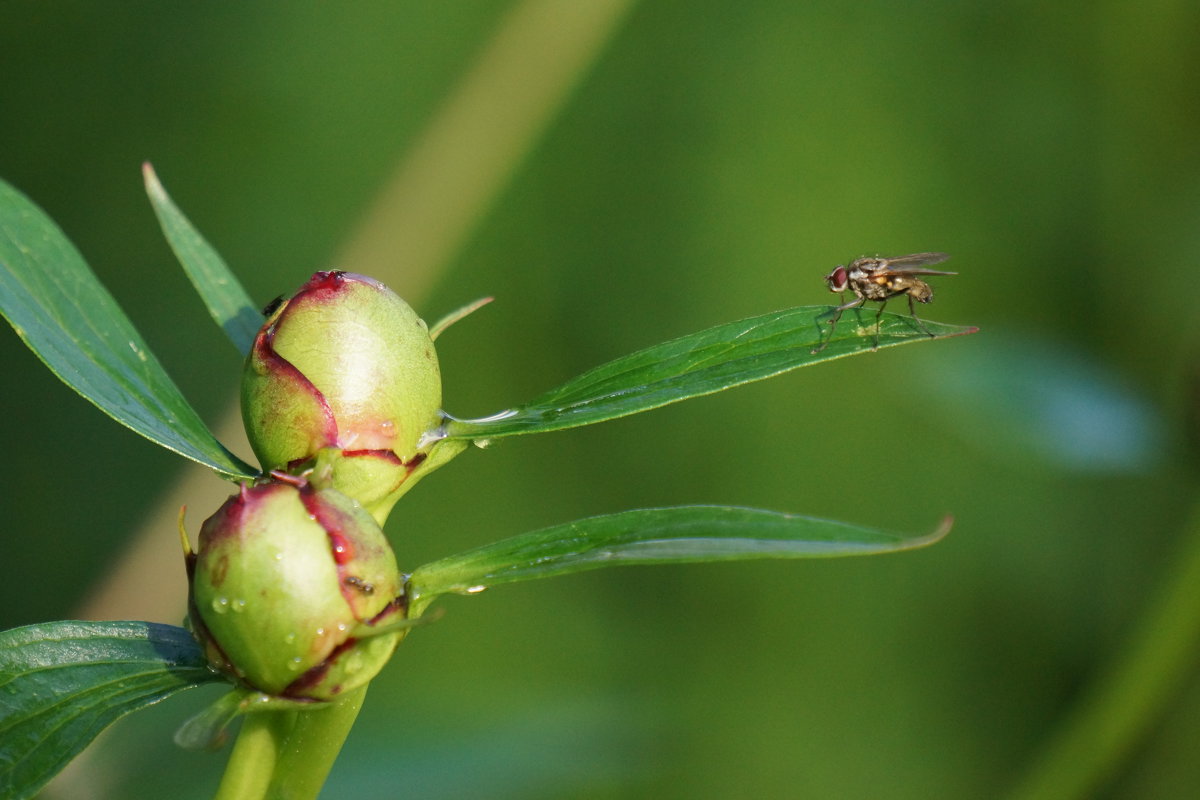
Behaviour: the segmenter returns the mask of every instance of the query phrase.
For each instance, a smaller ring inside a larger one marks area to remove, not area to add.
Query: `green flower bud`
[[[196,554],[189,555],[190,621],[212,664],[252,688],[274,695],[323,700],[368,682],[386,662],[403,633],[363,636],[374,625],[383,625],[405,614],[402,582],[392,551],[376,521],[357,504],[337,491],[278,481],[245,485],[202,525]]]
[[[422,438],[441,423],[441,381],[436,353],[426,325],[404,301],[379,282],[362,275],[333,271],[316,273],[293,297],[279,304],[259,333],[245,365],[242,386],[242,414],[250,442],[265,471],[277,470],[296,474],[320,466],[311,479],[319,485],[329,485],[355,499],[382,523],[396,501],[420,476],[448,458],[431,459]]]

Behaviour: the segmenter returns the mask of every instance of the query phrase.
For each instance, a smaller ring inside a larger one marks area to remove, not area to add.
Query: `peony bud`
[[[251,687],[269,694],[310,699],[325,699],[368,682],[388,660],[402,632],[363,637],[362,633],[404,614],[402,583],[391,548],[375,520],[352,500],[336,491],[275,480],[254,485],[246,484],[201,526],[197,553],[189,558],[192,627],[214,665]]]
[[[431,449],[423,446],[423,436],[440,425],[441,385],[437,356],[426,325],[404,301],[379,282],[358,274],[335,271],[315,273],[296,295],[280,304],[259,332],[245,365],[242,387],[242,414],[250,442],[265,471],[278,470],[296,474],[320,466],[311,479],[319,485],[329,485],[356,500],[382,524],[397,499],[422,475],[449,459],[450,451],[430,459]]]

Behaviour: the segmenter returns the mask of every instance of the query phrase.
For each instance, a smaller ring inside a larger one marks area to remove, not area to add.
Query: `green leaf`
[[[246,700],[258,696],[253,690],[236,688],[223,695],[201,711],[184,722],[176,731],[173,738],[176,745],[184,749],[196,751],[208,750],[213,751],[220,749],[228,741],[228,729],[235,720],[246,712]]]
[[[884,553],[930,545],[947,535],[952,521],[948,516],[932,534],[909,536],[827,520],[749,508],[710,506],[686,506],[629,511],[594,517],[513,537],[419,567],[411,574],[407,593],[420,610],[435,596],[447,593],[474,593],[495,585],[617,565],[726,561],[766,558],[821,558]]]
[[[143,622],[95,622],[61,621],[13,629],[0,633],[0,797],[17,799],[30,797],[110,724],[127,714],[188,688],[223,679],[207,667],[203,654],[191,635],[183,628]]]
[[[628,355],[595,368],[522,406],[484,418],[447,421],[444,432],[448,438],[482,439],[557,430],[609,420],[774,376],[804,366],[885,347],[931,340],[910,317],[884,312],[876,337],[875,314],[856,309],[843,315],[832,336],[828,338],[830,307],[807,305],[718,326]],[[934,339],[977,332],[977,328],[924,321]],[[828,344],[818,354],[811,351],[827,340]]]
[[[240,283],[217,252],[202,236],[173,202],[159,181],[149,162],[142,165],[146,190],[165,236],[192,283],[205,303],[212,318],[219,325],[243,356],[248,353],[264,319]]]
[[[261,713],[309,711],[320,709],[329,704],[304,700],[298,700],[274,696],[244,688],[234,688],[181,725],[173,737],[176,744],[186,750],[217,750],[226,744],[229,726],[239,717],[246,714]]]
[[[161,445],[233,479],[251,478],[258,472],[227,451],[210,432],[173,383],[130,322],[59,228],[34,204],[8,184],[0,180],[0,311],[34,353],[62,380],[123,425]],[[15,390],[17,382],[8,381],[9,391]]]

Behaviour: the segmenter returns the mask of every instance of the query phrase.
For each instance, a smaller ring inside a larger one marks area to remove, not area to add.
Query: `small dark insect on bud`
[[[264,317],[268,317],[272,316],[282,303],[284,299],[284,295],[280,294],[266,304],[262,309],[261,312]]]
[[[345,585],[353,587],[365,594],[369,595],[374,593],[375,589],[374,585],[357,576],[349,576],[344,579]]]

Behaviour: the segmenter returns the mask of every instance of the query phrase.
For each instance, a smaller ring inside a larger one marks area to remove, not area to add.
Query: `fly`
[[[810,352],[815,354],[823,350],[832,338],[837,323],[844,311],[871,301],[880,302],[876,317],[875,347],[878,347],[878,333],[882,312],[888,300],[899,295],[907,295],[911,315],[921,330],[932,338],[934,336],[916,315],[914,302],[929,303],[933,296],[932,287],[918,276],[943,275],[954,275],[958,273],[926,269],[931,265],[940,263],[950,258],[946,253],[926,252],[892,258],[878,257],[861,257],[844,266],[840,265],[823,278],[832,292],[844,294],[848,290],[855,295],[854,299],[834,308],[829,338]]]

